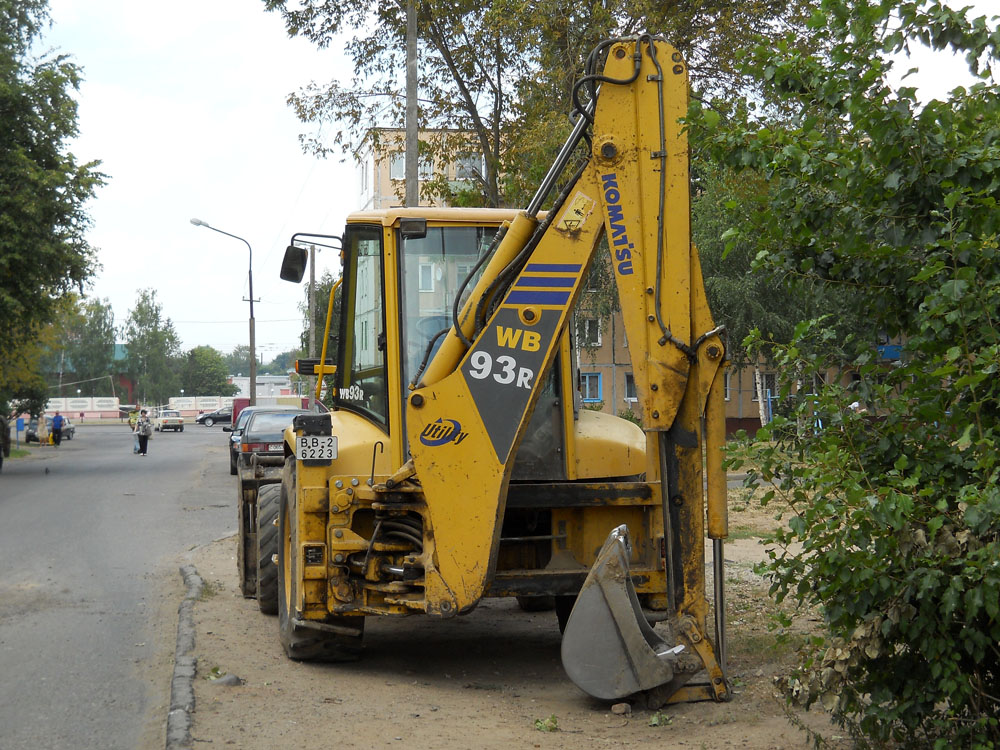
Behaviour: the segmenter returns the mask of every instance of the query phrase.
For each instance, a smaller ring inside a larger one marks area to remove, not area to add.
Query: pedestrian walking
[[[51,431],[54,445],[58,447],[61,442],[62,431],[64,423],[64,418],[59,411],[56,411],[52,421]]]
[[[147,415],[147,411],[142,409],[136,422],[135,431],[138,442],[138,453],[143,456],[147,456],[148,441],[154,430],[153,425]]]

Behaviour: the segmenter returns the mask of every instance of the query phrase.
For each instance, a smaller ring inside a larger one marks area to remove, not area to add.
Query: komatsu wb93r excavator
[[[280,641],[292,659],[346,660],[358,657],[366,617],[415,615],[447,619],[470,612],[483,597],[553,598],[563,633],[562,660],[569,677],[590,695],[611,700],[643,692],[657,703],[701,699],[726,700],[722,541],[727,534],[725,479],[722,469],[724,341],[708,310],[697,253],[690,243],[688,150],[678,119],[687,111],[687,70],[679,53],[660,38],[644,35],[606,41],[595,49],[576,91],[586,93],[573,132],[529,206],[522,211],[433,208],[405,208],[353,213],[342,238],[344,268],[336,355],[299,363],[300,371],[327,378],[335,395],[331,413],[299,415],[286,432],[282,483],[261,494],[256,515],[257,581],[278,580],[257,592],[263,609],[277,609]],[[569,322],[597,248],[610,250],[643,425],[578,407],[577,360]],[[705,580],[706,522],[715,553],[714,637],[706,631],[710,609]],[[286,253],[282,278],[301,280],[306,251],[292,244]],[[540,210],[559,184],[564,184],[547,212]],[[571,165],[585,144],[589,153],[581,164]]]

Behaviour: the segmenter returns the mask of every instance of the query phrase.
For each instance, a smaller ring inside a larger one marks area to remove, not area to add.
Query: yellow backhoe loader
[[[483,597],[518,597],[520,602],[554,601],[563,636],[562,659],[569,678],[591,695],[612,700],[642,692],[654,703],[726,698],[722,540],[727,534],[725,478],[722,468],[724,339],[708,310],[697,253],[690,243],[688,150],[679,119],[687,111],[687,69],[679,53],[660,38],[646,35],[606,41],[595,49],[576,91],[579,104],[575,128],[529,206],[523,211],[447,208],[404,208],[353,213],[341,240],[344,265],[337,349],[298,366],[325,381],[335,394],[332,413],[298,415],[285,434],[285,463],[280,487],[262,494],[256,514],[257,580],[278,579],[259,594],[264,611],[277,610],[280,641],[291,659],[346,660],[358,657],[367,616],[458,617],[472,610]],[[598,247],[607,247],[617,283],[643,426],[580,407],[571,317]],[[707,633],[706,535],[714,541],[714,633]],[[301,280],[306,251],[292,244],[286,253],[282,278]]]

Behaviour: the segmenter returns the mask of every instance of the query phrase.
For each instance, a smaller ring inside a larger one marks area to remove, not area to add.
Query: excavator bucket
[[[646,620],[641,610],[629,572],[631,549],[627,526],[621,525],[612,530],[601,549],[579,594],[565,627],[561,647],[562,663],[567,674],[576,685],[589,694],[599,699],[618,699],[665,684],[673,679],[673,664],[683,649],[683,645],[671,646],[660,638]]]

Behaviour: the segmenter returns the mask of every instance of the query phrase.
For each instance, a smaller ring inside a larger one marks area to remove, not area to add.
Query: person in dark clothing
[[[154,429],[152,423],[147,415],[147,411],[144,409],[141,411],[134,430],[138,438],[139,444],[139,448],[138,453],[143,456],[147,456],[147,450],[149,438],[152,434]]]
[[[65,419],[57,410],[52,420],[52,425],[51,429],[54,445],[58,447],[61,441],[62,431]]]

